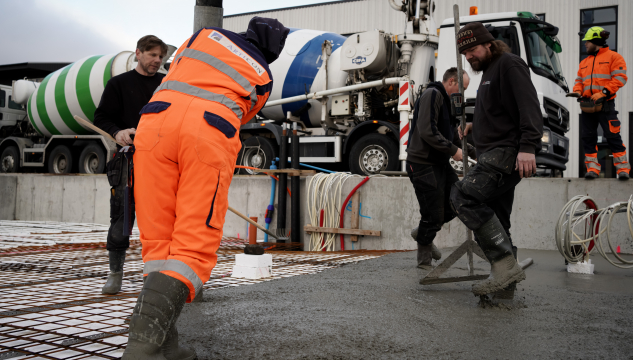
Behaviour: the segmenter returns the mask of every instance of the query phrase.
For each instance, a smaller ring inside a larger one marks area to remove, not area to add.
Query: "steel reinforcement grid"
[[[116,295],[101,295],[101,289],[109,271],[105,242],[108,229],[107,225],[47,222],[0,221],[0,359],[116,359],[121,357],[127,342],[128,322],[142,285],[142,260],[138,229],[134,229],[126,260],[122,291]],[[269,244],[267,250],[273,257],[273,278],[250,280],[231,277],[235,254],[242,252],[245,241],[233,238],[223,238],[218,254],[218,262],[204,288],[210,290],[252,284],[299,275],[316,273],[350,263],[379,257],[394,251],[370,251],[322,252],[282,251],[297,249],[297,244]]]

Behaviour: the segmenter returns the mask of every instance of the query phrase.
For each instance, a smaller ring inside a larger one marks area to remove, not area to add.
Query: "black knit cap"
[[[290,30],[282,25],[278,20],[269,18],[258,17],[254,17],[250,20],[246,34],[246,38],[257,45],[262,52],[269,64],[276,60],[284,47],[287,36]]]
[[[477,45],[489,42],[496,40],[492,35],[481,23],[477,22],[473,22],[466,25],[462,27],[459,31],[457,35],[458,48],[460,53],[463,53],[464,51]]]

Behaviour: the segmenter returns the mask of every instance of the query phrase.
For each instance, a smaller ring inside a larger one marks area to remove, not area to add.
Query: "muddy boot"
[[[480,245],[491,265],[491,272],[489,277],[485,280],[477,283],[473,285],[472,290],[475,295],[483,295],[496,292],[505,288],[515,282],[519,282],[525,279],[525,274],[518,264],[513,255],[511,242],[496,215],[479,229],[474,231]]]
[[[496,292],[491,295],[493,295],[493,299],[497,299],[510,300],[514,299],[514,295],[516,290],[516,286],[517,282],[513,282],[505,288]],[[513,246],[512,250],[515,260],[517,260],[517,247]]]
[[[147,277],[142,290],[139,296],[130,322],[128,342],[122,360],[139,360],[143,359],[154,360],[191,359],[195,358],[195,353],[178,347],[177,331],[175,331],[175,324],[189,294],[189,288],[183,282],[158,272],[151,272]],[[185,353],[190,357],[177,357]]]
[[[432,245],[420,245],[418,242],[417,261],[418,265],[416,266],[420,269],[429,271],[433,269],[432,263]]]
[[[126,251],[124,250],[119,250],[115,251],[109,251],[109,262],[110,272],[108,276],[107,280],[105,284],[102,288],[102,294],[114,295],[120,292],[122,284],[124,261],[125,263]]]
[[[432,245],[432,250],[431,255],[432,253],[432,259],[437,261],[441,259],[442,255],[439,249],[433,244]],[[415,228],[411,230],[411,236],[415,242],[416,240],[417,242],[418,228],[418,227]]]

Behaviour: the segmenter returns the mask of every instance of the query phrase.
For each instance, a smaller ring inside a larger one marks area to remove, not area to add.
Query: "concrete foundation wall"
[[[105,175],[79,175],[67,176],[22,174],[18,175],[0,175],[0,220],[41,220],[75,222],[109,223],[109,186]],[[608,179],[598,179],[591,181],[580,179],[524,179],[516,189],[511,232],[513,240],[519,248],[556,250],[553,238],[555,223],[562,208],[574,195],[584,194],[593,197],[601,209],[618,201],[627,201],[633,190],[631,183]],[[359,189],[361,206],[360,229],[381,230],[382,237],[360,237],[358,242],[354,243],[353,249],[414,249],[416,245],[410,237],[410,231],[419,221],[419,208],[409,178],[392,178],[376,177],[371,179]],[[260,224],[265,225],[265,212],[270,199],[270,179],[264,176],[235,176],[229,190],[229,201],[232,207],[251,216],[257,216]],[[439,248],[456,246],[466,238],[465,227],[456,219],[444,226],[435,241]],[[618,215],[612,227],[612,238],[624,253],[633,253],[633,244],[624,215]],[[224,231],[224,235],[246,237],[247,223],[228,211]],[[308,179],[301,179],[302,224],[310,223],[305,199]],[[341,191],[343,200],[363,178],[359,177],[347,180]],[[290,197],[288,197],[286,227],[290,229]],[[350,227],[351,212],[345,211],[345,227]],[[352,249],[352,244],[349,236],[345,236],[345,249]],[[277,208],[270,228],[277,228]],[[311,236],[300,231],[304,242],[308,242]],[[259,230],[258,238],[263,238],[263,233]],[[341,247],[337,238],[337,249]]]

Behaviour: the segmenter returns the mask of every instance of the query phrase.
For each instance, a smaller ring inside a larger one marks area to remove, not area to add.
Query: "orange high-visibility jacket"
[[[601,48],[596,55],[590,55],[581,62],[573,88],[573,92],[580,91],[583,97],[589,97],[593,94],[601,91],[606,88],[611,94],[607,100],[614,99],[618,90],[626,84],[628,78],[626,74],[626,64],[623,57],[616,52],[612,51],[608,48]]]
[[[196,33],[184,44],[178,50],[167,74],[154,94],[164,90],[171,90],[207,100],[217,105],[209,109],[214,115],[230,122],[234,129],[227,129],[232,137],[241,125],[250,121],[265,104],[272,89],[272,75],[265,59],[256,47],[237,34],[218,28],[205,28]],[[221,130],[223,121],[211,124]],[[209,118],[205,115],[206,121],[215,121]]]

